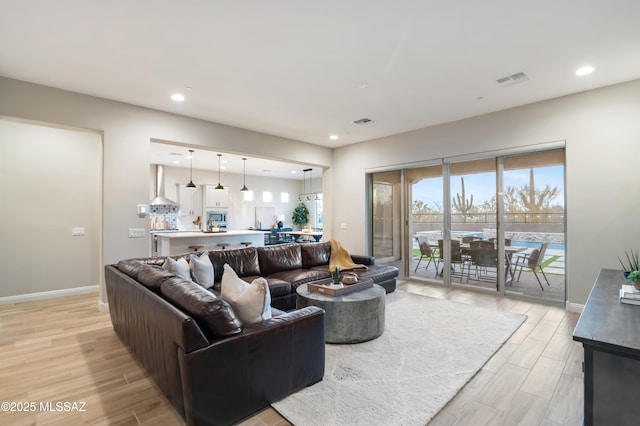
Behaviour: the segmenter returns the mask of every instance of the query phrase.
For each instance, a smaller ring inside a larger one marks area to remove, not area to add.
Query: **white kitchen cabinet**
[[[179,208],[178,216],[203,216],[203,186],[196,186],[196,188],[188,188],[183,184],[177,184],[178,188],[177,188]]]
[[[229,206],[229,189],[225,188],[221,190],[216,190],[214,185],[206,185],[205,192],[205,205],[206,209],[215,208],[225,208]]]

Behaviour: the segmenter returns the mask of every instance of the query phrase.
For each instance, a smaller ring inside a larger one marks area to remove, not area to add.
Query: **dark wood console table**
[[[638,425],[640,421],[640,405],[637,401],[640,397],[640,306],[619,303],[619,290],[622,284],[629,283],[623,278],[621,270],[602,269],[597,278],[573,334],[573,339],[582,343],[584,350],[584,425]]]

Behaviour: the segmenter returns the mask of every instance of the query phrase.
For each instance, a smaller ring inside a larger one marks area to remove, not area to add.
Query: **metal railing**
[[[564,213],[506,213],[504,217],[504,223],[564,223]],[[494,213],[471,213],[467,214],[459,213],[450,214],[452,223],[486,223],[491,224],[497,222],[497,215]],[[422,223],[442,223],[444,220],[444,213],[429,213],[427,214],[412,214],[413,224]]]

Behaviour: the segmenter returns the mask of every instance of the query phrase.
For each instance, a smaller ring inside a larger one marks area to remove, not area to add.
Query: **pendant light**
[[[218,185],[213,189],[218,190],[222,190],[225,188],[221,185],[220,180],[220,163],[222,154],[217,154],[218,158],[218,170],[219,180]]]
[[[196,188],[196,186],[192,181],[192,172],[193,160],[193,156],[194,150],[191,149],[189,150],[190,154],[190,158],[191,162],[190,167],[190,181],[186,186],[187,188],[194,189]]]
[[[308,168],[303,170],[305,179],[305,187],[306,201],[310,201],[309,192],[307,192],[306,184],[306,180],[307,172],[311,172],[313,170],[312,168]],[[310,183],[311,185],[311,181],[310,179]]]
[[[243,162],[243,185],[241,189],[239,190],[244,192],[246,191],[249,191],[248,187],[246,185],[246,158],[242,158]]]

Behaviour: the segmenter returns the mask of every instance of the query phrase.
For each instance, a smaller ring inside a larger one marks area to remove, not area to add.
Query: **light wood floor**
[[[0,425],[180,425],[184,423],[118,339],[112,329],[108,315],[97,310],[97,294],[91,294],[0,306],[0,401],[15,402],[14,407],[32,410],[24,412],[0,412]],[[496,309],[526,314],[529,318],[510,339],[463,389],[432,421],[429,425],[579,425],[582,418],[582,349],[570,337],[579,315],[567,313],[558,307],[510,299],[468,291],[407,282],[399,284],[397,291],[406,291]],[[266,409],[244,422],[242,426],[286,425],[290,424],[271,409]],[[43,411],[39,404],[48,402],[76,403],[75,408],[85,411]]]

